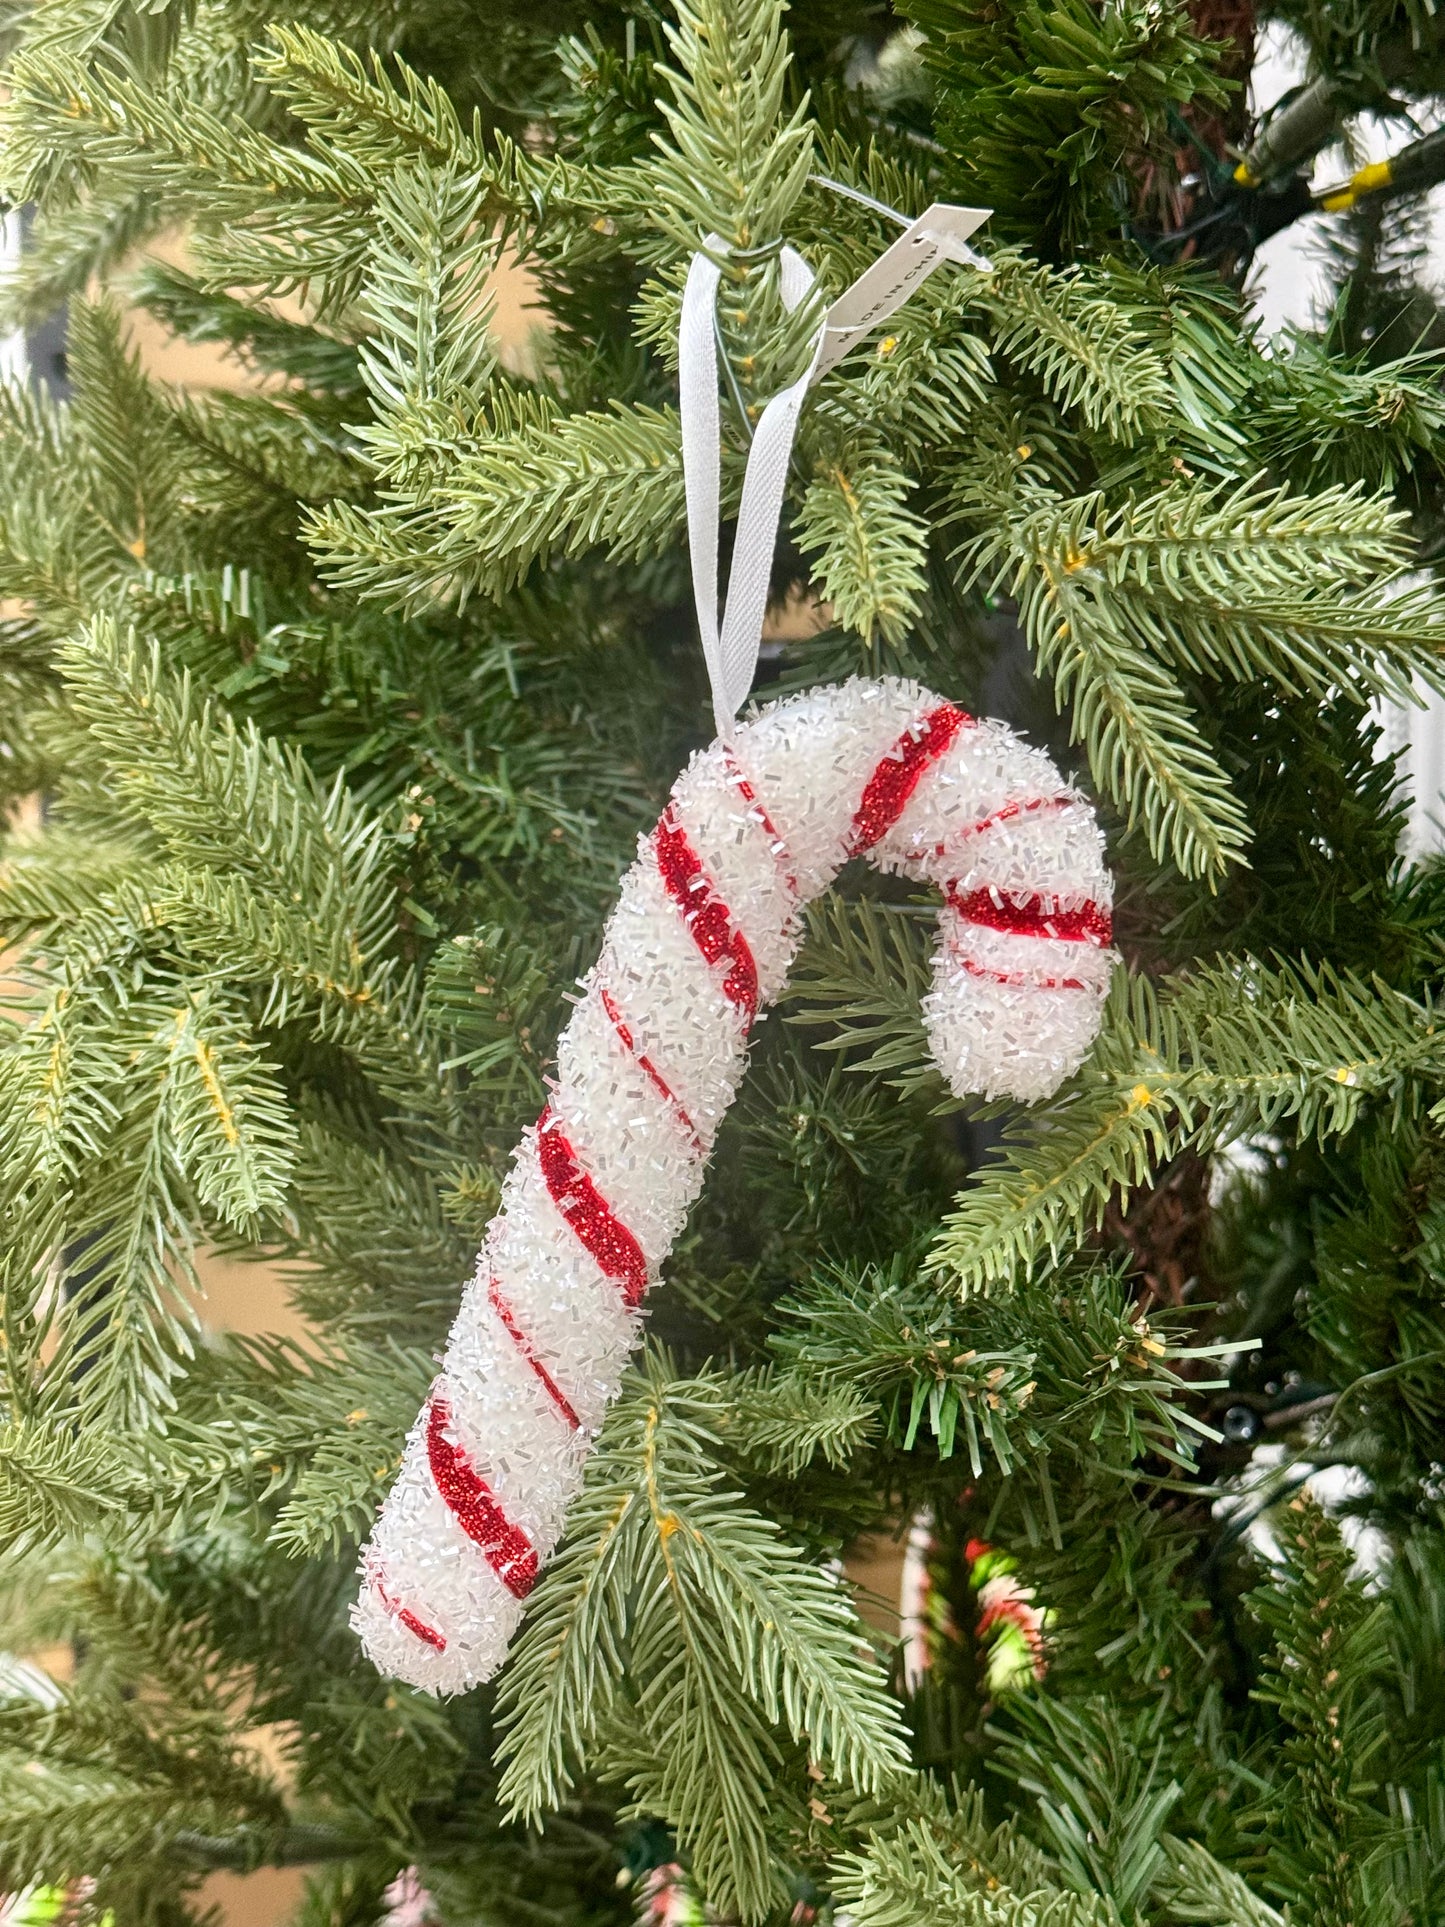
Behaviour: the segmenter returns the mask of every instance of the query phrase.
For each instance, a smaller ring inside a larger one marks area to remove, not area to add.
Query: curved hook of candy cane
[[[713,1140],[743,1075],[749,1029],[782,989],[799,940],[799,914],[854,856],[939,887],[944,899],[925,1018],[938,1064],[955,1092],[1041,1098],[1078,1065],[1095,1034],[1111,968],[1111,885],[1094,816],[1048,760],[999,723],[975,720],[909,681],[857,679],[773,704],[692,760],[624,882],[598,958],[560,1041],[552,1096],[520,1147],[433,1387],[362,1560],[363,1584],[352,1620],[377,1667],[436,1693],[458,1692],[495,1672],[580,1484],[587,1454],[638,1334],[641,1304],[701,1187]]]

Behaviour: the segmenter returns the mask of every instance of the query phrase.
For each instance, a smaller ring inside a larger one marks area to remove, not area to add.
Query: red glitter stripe
[[[377,1594],[387,1612],[416,1637],[440,1652],[445,1652],[447,1643],[444,1636],[390,1596],[380,1580],[376,1579],[374,1583]]]
[[[752,952],[742,931],[734,924],[730,910],[703,873],[702,864],[669,805],[654,832],[658,866],[666,890],[678,906],[701,954],[709,964],[725,963],[730,967],[721,987],[725,996],[741,1011],[748,1026],[756,1015],[759,995],[758,976]]]
[[[796,876],[791,869],[791,857],[785,842],[732,753],[726,752],[726,765],[736,787],[755,812],[756,819],[769,841],[771,852],[777,861],[782,878],[792,896],[796,899],[802,894]]]
[[[605,987],[600,989],[600,1000],[623,1046],[633,1057],[655,1088],[672,1110],[675,1117],[690,1139],[696,1153],[701,1156],[703,1149],[702,1142],[689,1115],[647,1055],[638,1051],[632,1032],[623,1020],[614,999]]]
[[[1047,811],[1052,812],[1069,807],[1076,799],[1069,794],[1011,802],[989,815],[952,833],[948,839],[933,846],[932,851],[907,852],[907,861],[920,862],[946,857],[963,841],[982,834],[1002,823],[1030,814]]]
[[[1084,990],[1090,987],[1080,979],[1043,977],[998,970],[982,965],[972,958],[955,950],[958,959],[970,973],[980,978],[1013,987],[1040,990]]]
[[[494,1276],[489,1282],[488,1297],[490,1304],[519,1351],[541,1383],[557,1409],[573,1429],[580,1429],[580,1419],[536,1352],[530,1340],[518,1324],[512,1309],[501,1292]]]
[[[964,896],[949,891],[948,902],[967,922],[1011,934],[1106,946],[1112,941],[1112,919],[1109,911],[1092,902],[1069,910],[1053,909],[1049,898],[1037,895],[1019,896],[983,887]]]
[[[648,1285],[646,1261],[637,1240],[606,1203],[589,1175],[581,1167],[573,1147],[547,1108],[539,1119],[538,1144],[540,1167],[550,1195],[577,1237],[608,1277],[617,1280],[629,1309],[635,1308],[644,1296]]]
[[[432,1399],[428,1416],[427,1441],[429,1464],[438,1491],[467,1536],[478,1545],[501,1580],[518,1600],[526,1597],[534,1585],[540,1568],[537,1553],[523,1532],[507,1519],[492,1492],[476,1471],[462,1447],[446,1436],[452,1418],[448,1403],[439,1396]]]
[[[872,772],[853,820],[847,846],[850,855],[859,855],[875,845],[899,820],[926,769],[946,752],[961,728],[971,724],[972,719],[950,702],[929,711],[903,734]]]
[[[399,1622],[416,1637],[442,1653],[446,1650],[446,1641],[444,1636],[423,1621],[409,1609],[399,1606],[396,1611],[396,1616]]]

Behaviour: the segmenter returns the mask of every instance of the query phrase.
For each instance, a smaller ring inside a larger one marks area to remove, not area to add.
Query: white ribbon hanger
[[[726,245],[714,234],[692,259],[682,305],[679,340],[682,447],[690,553],[697,618],[711,684],[718,735],[726,741],[752,685],[759,653],[771,570],[793,441],[806,392],[879,322],[893,313],[937,266],[948,259],[988,272],[991,264],[966,245],[967,238],[988,216],[989,211],[934,203],[825,311],[805,374],[770,399],[755,428],[744,479],[725,610],[718,623],[718,565],[721,441],[715,306],[722,271],[714,255],[726,253]],[[801,256],[785,245],[780,256],[780,292],[785,308],[792,313],[812,288],[815,276]]]

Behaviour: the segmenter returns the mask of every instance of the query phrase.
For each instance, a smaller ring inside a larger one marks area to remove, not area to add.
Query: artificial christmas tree
[[[1445,1046],[1434,1010],[1445,892],[1432,866],[1402,867],[1392,772],[1374,758],[1370,703],[1440,679],[1438,448],[1444,405],[1428,294],[1406,284],[1392,235],[1433,175],[1393,93],[1438,79],[1437,27],[1425,9],[1291,12],[1319,75],[1262,128],[1249,128],[1237,88],[1253,22],[1165,5],[123,6],[73,0],[12,11],[3,140],[9,193],[37,204],[16,315],[48,315],[68,299],[68,401],[11,389],[3,396],[1,769],[11,798],[43,793],[44,829],[7,845],[0,932],[27,989],[3,1055],[3,1643],[70,1641],[78,1673],[59,1698],[22,1667],[0,1674],[0,1885],[81,1892],[97,1918],[175,1920],[208,1867],[311,1867],[313,1920],[375,1921],[422,1896],[432,1917],[614,1922],[667,1905],[705,1918],[1346,1924],[1439,1920],[1445,1914]],[[724,516],[734,516],[761,407],[809,364],[819,304],[784,298],[788,246],[832,299],[907,221],[939,200],[987,204],[989,271],[935,274],[865,346],[829,370],[801,405],[774,590],[811,594],[826,619],[768,651],[765,696],[915,677],[952,706],[999,714],[1065,763],[1097,800],[1123,953],[1094,1051],[1058,1095],[959,1107],[930,1058],[921,1015],[935,915],[906,879],[853,871],[809,912],[798,957],[650,1303],[647,1335],[495,1686],[439,1701],[378,1677],[347,1624],[361,1550],[425,1394],[516,1144],[545,1104],[569,993],[594,958],[637,838],[712,728],[691,603],[676,357],[683,284],[709,244],[722,272],[717,304]],[[1394,115],[1403,158],[1355,175],[1336,229],[1340,299],[1319,334],[1265,352],[1238,284],[1262,234],[1316,218],[1305,167],[1364,108]],[[202,1244],[289,1265],[314,1340],[199,1345],[186,1290]],[[838,1564],[859,1533],[927,1529],[927,1663],[907,1682],[887,1641],[866,1635]],[[249,393],[177,395],[128,353],[117,290],[186,338],[223,342],[263,377]],[[489,280],[505,250],[534,273],[549,327],[529,366],[503,365],[488,331]],[[1347,1467],[1368,1563],[1305,1481]],[[146,241],[182,231],[189,265],[146,262]],[[1027,1663],[997,1662],[1003,1592]]]

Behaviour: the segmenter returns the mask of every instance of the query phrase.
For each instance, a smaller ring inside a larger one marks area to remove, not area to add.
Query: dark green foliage
[[[1228,96],[1213,70],[1218,52],[1196,36],[1183,9],[1135,2],[1101,10],[1082,0],[1006,0],[1002,7],[957,0],[911,0],[904,12],[926,35],[923,59],[942,89],[943,104],[936,121],[956,198],[995,208],[1007,234],[1026,238],[1045,259],[1070,256],[1116,230],[1128,200],[1125,170],[1169,154],[1169,115],[1192,103],[1212,106]]]
[[[1332,231],[1333,311],[1265,353],[1230,270],[1140,242],[1187,213],[1249,60],[1203,5],[915,1],[904,23],[864,0],[612,6],[47,0],[6,10],[5,190],[37,208],[10,312],[33,321],[69,298],[69,399],[0,388],[0,800],[45,799],[0,850],[0,938],[10,987],[0,1083],[0,1647],[72,1646],[72,1687],[0,1658],[0,1887],[90,1875],[119,1927],[183,1927],[207,1869],[308,1864],[303,1927],[373,1927],[397,1870],[415,1864],[449,1927],[624,1927],[647,1869],[678,1857],[714,1918],[918,1927],[1374,1927],[1445,1924],[1445,1023],[1445,868],[1399,858],[1404,808],[1369,709],[1441,678],[1441,330],[1409,203],[1366,202]],[[895,883],[852,876],[821,906],[649,1315],[653,1326],[499,1687],[439,1707],[370,1674],[345,1623],[357,1553],[418,1404],[634,841],[707,724],[688,598],[674,344],[687,254],[710,231],[737,249],[724,303],[724,513],[735,506],[754,411],[805,362],[810,318],[785,316],[774,260],[787,239],[836,292],[895,232],[833,180],[909,214],[950,195],[993,206],[987,275],[945,270],[812,394],[800,430],[775,581],[827,599],[832,626],[773,652],[781,689],[885,669],[1022,724],[1094,792],[1111,835],[1121,969],[1096,1052],[1067,1088],[1026,1115],[947,1096],[920,1023],[932,910]],[[1315,1],[1282,9],[1351,104],[1444,84],[1428,9]],[[868,1632],[835,1565],[859,1535],[911,1534],[930,1572],[926,1675],[906,1677],[891,1631]],[[205,1341],[185,1288],[204,1247],[283,1265],[312,1338]],[[171,392],[127,346],[124,301],[257,377],[245,393]],[[526,260],[548,323],[528,354],[502,354],[487,324],[503,251]],[[990,1671],[982,1559],[1044,1637],[1038,1677]],[[148,238],[182,228],[184,268],[136,257]],[[1332,1513],[1303,1488],[1332,1471]]]
[[[1294,1499],[1282,1528],[1288,1553],[1283,1580],[1252,1595],[1254,1609],[1274,1642],[1254,1694],[1277,1709],[1283,1730],[1282,1757],[1267,1766],[1268,1777],[1278,1786],[1281,1769],[1292,1793],[1287,1803],[1263,1795],[1260,1804],[1269,1811],[1264,1859],[1268,1886],[1295,1909],[1332,1927],[1377,1915],[1365,1896],[1385,1832],[1376,1798],[1389,1734],[1387,1604],[1370,1598],[1361,1582],[1350,1577],[1350,1557],[1337,1531],[1307,1499]]]

